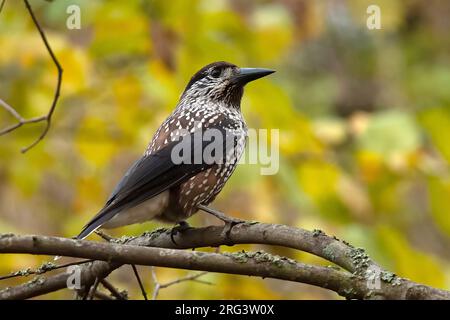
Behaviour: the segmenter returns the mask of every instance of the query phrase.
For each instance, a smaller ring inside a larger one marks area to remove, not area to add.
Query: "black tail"
[[[90,223],[83,228],[79,235],[74,238],[77,239],[81,240],[85,238],[101,226],[101,224],[91,223]]]
[[[118,211],[121,211],[117,208],[111,208],[107,206],[105,206],[90,222],[85,225],[80,233],[76,238],[77,239],[83,239],[90,235],[93,232],[99,228],[106,222],[112,218]]]

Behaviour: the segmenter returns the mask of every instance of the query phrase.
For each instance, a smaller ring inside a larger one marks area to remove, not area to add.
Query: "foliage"
[[[62,93],[49,134],[44,141],[23,156],[19,149],[33,141],[44,125],[29,125],[0,138],[0,232],[28,233],[73,236],[99,208],[127,167],[141,154],[156,128],[172,109],[189,78],[198,68],[213,61],[226,60],[241,66],[256,66],[276,69],[278,73],[248,86],[243,102],[243,112],[251,128],[280,128],[280,171],[275,176],[261,176],[257,165],[241,165],[214,204],[216,208],[236,217],[324,230],[367,250],[372,257],[400,275],[436,287],[450,289],[450,177],[449,173],[450,149],[450,44],[448,36],[449,21],[445,15],[450,3],[434,1],[377,1],[382,13],[382,30],[367,30],[366,23],[368,1],[307,1],[231,0],[115,1],[60,0],[51,2],[31,1],[64,70]],[[52,100],[56,78],[54,67],[21,1],[7,1],[0,16],[0,97],[14,107],[26,118],[46,114]],[[207,274],[201,279],[214,283],[213,287],[194,282],[185,282],[161,291],[159,298],[264,298],[336,298],[333,293],[303,285],[218,274]],[[0,262],[0,274],[42,264],[48,257],[5,257]],[[128,289],[133,297],[139,297],[139,290],[128,269],[114,275],[117,286]],[[81,7],[81,30],[68,30],[66,9],[72,3]],[[148,223],[114,230],[113,235],[136,234],[157,228],[158,223]],[[157,269],[159,282],[168,282],[183,275],[181,270]],[[191,219],[194,226],[218,223],[212,218],[200,214]],[[0,109],[0,124],[2,128],[15,121]],[[307,262],[317,262],[313,257],[303,254],[294,258]],[[143,271],[146,286],[151,284],[150,272]],[[69,297],[67,292],[58,292],[51,297]],[[241,250],[246,245],[223,250]],[[287,256],[290,252],[272,252]]]

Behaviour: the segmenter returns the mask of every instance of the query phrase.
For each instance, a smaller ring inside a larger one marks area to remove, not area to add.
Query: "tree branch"
[[[125,300],[127,299],[126,295],[120,292],[111,284],[105,279],[103,279],[100,281],[104,288],[108,290],[111,294],[113,296],[117,299],[120,300]]]
[[[45,116],[43,116],[27,119],[23,118],[16,110],[0,98],[0,106],[10,113],[18,122],[15,124],[0,130],[0,136],[15,130],[26,124],[35,123],[45,121],[45,127],[44,129],[35,141],[28,146],[21,149],[21,153],[25,153],[39,143],[47,134],[50,128],[52,117],[56,107],[60,94],[63,70],[50,45],[43,30],[33,12],[28,0],[24,0],[24,3],[31,17],[34,24],[38,31],[46,49],[50,56],[57,70],[57,82],[52,103],[48,112]],[[3,7],[5,0],[3,0],[0,7],[0,12]]]
[[[154,288],[152,296],[152,300],[156,300],[160,290],[166,288],[170,287],[170,286],[178,284],[182,282],[190,281],[194,281],[202,283],[211,285],[212,283],[206,281],[198,280],[198,278],[208,273],[209,272],[205,271],[191,275],[180,278],[166,283],[160,283],[157,278],[156,275],[154,268],[153,267],[151,271],[153,282],[154,280]]]
[[[20,270],[4,276],[0,276],[0,281],[12,278],[31,275],[33,274],[38,275],[45,273],[49,271],[65,268],[76,265],[85,264],[85,263],[95,261],[93,260],[84,260],[82,261],[77,261],[61,265],[57,265],[51,262],[48,262],[43,264],[36,269],[34,270],[30,268],[24,270]]]
[[[167,267],[273,278],[309,284],[332,290],[347,298],[368,299],[450,299],[450,292],[429,287],[398,277],[378,267],[362,250],[351,246],[318,230],[311,231],[280,225],[247,222],[234,227],[228,236],[224,233],[224,228],[215,226],[189,229],[178,235],[176,240],[177,246],[170,240],[170,230],[160,229],[135,238],[124,238],[116,243],[105,243],[44,236],[27,236],[5,235],[0,236],[0,253],[25,253],[69,256],[89,259],[104,260],[84,264],[81,271],[81,282],[87,289],[93,284],[96,278],[103,279],[123,264],[132,264]],[[260,252],[212,253],[185,251],[179,249],[251,243],[282,246],[308,252],[341,266],[348,271],[340,271],[333,268],[308,265],[285,258]],[[46,279],[42,278],[28,283],[0,291],[0,299],[22,299],[29,298],[65,288],[68,274],[62,273]],[[379,287],[374,289],[367,285],[371,278],[370,269],[379,268]]]

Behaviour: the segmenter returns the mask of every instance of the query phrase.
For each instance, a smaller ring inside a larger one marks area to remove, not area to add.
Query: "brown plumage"
[[[145,153],[128,171],[116,187],[103,209],[84,227],[78,238],[84,238],[99,227],[110,228],[156,219],[176,223],[185,220],[197,211],[199,205],[207,205],[213,201],[235,169],[245,147],[247,128],[240,107],[244,84],[274,72],[266,69],[253,69],[241,68],[226,62],[217,62],[205,66],[192,77],[183,93],[175,110],[162,124],[156,132]],[[202,158],[210,142],[202,141],[196,144],[199,132],[205,133],[209,130],[221,133],[224,142],[219,147],[223,153],[223,157],[212,162]],[[190,160],[199,155],[201,161],[188,161],[180,163],[174,161],[174,155],[181,142],[188,137],[193,141],[189,146]],[[226,145],[227,137],[232,142]]]

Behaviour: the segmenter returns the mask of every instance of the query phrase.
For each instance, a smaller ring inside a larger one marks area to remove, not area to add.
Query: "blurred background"
[[[212,206],[238,218],[323,230],[364,249],[384,267],[404,277],[436,287],[450,289],[450,36],[450,1],[383,1],[229,0],[116,1],[58,0],[52,2],[31,0],[31,4],[64,71],[61,95],[48,137],[26,154],[20,154],[20,148],[33,142],[43,128],[43,124],[25,126],[0,138],[0,233],[39,234],[71,237],[76,235],[80,229],[102,206],[115,185],[131,163],[142,154],[157,127],[171,112],[191,75],[204,65],[217,60],[226,60],[240,66],[274,68],[278,73],[247,86],[241,108],[250,128],[280,129],[280,169],[275,176],[261,176],[259,165],[240,165]],[[52,102],[57,73],[22,1],[7,1],[0,15],[0,97],[27,118],[46,114]],[[310,286],[281,281],[210,273],[201,278],[213,284],[187,282],[162,290],[160,299],[340,299],[335,293]],[[0,275],[28,267],[35,267],[50,258],[19,255],[1,255]],[[262,249],[307,263],[328,265],[325,261],[305,253],[260,246],[222,247],[226,251]],[[111,275],[112,282],[135,298],[142,298],[130,268],[124,267]],[[113,236],[134,235],[163,226],[155,222],[110,231]],[[366,9],[372,3],[381,8],[381,30],[368,30]],[[66,27],[67,7],[74,4],[81,8],[81,29],[70,30]],[[186,271],[155,268],[160,283],[170,281],[191,273]],[[221,223],[200,212],[189,221],[194,227]],[[5,128],[16,120],[0,108],[0,127]],[[149,267],[139,269],[149,292],[152,285]],[[54,299],[72,298],[72,292],[66,290],[46,296]],[[16,284],[24,279],[2,281],[0,287]]]

